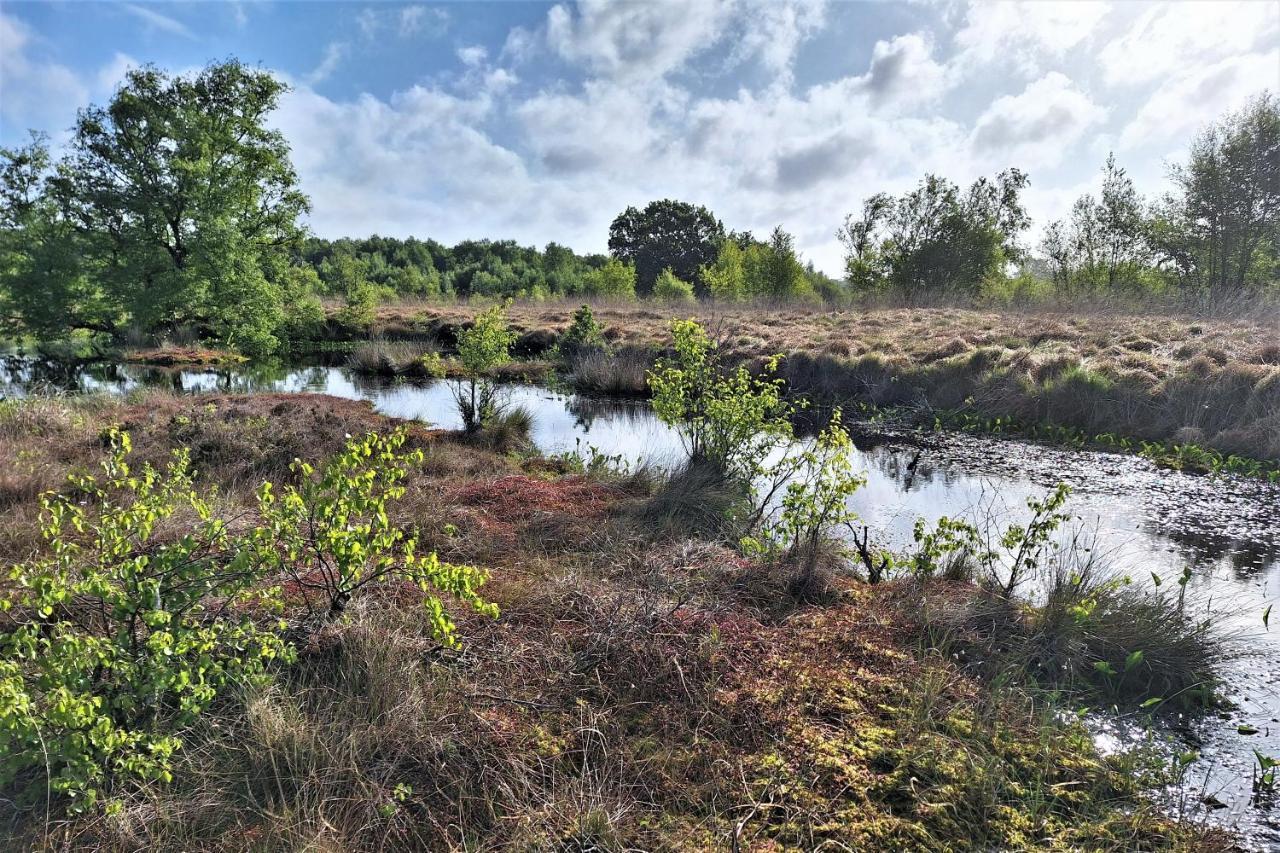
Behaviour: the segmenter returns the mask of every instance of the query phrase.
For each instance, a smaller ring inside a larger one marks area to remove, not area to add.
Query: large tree
[[[1272,282],[1280,271],[1280,102],[1269,90],[1254,98],[1244,109],[1203,130],[1191,145],[1188,163],[1172,167],[1171,177],[1182,193],[1168,197],[1157,212],[1153,233],[1164,260],[1173,264],[1188,284],[1212,290],[1237,289]]]
[[[980,178],[965,191],[943,178],[928,174],[916,189],[896,198],[879,193],[865,201],[861,217],[847,217],[839,235],[846,248],[846,265],[850,282],[862,290],[888,287],[910,296],[928,292],[977,293],[986,277],[999,273],[1006,262],[1020,260],[1023,252],[1018,240],[1030,221],[1019,199],[1028,177],[1016,168],[999,173],[995,179]]]
[[[98,283],[85,260],[94,237],[79,233],[61,214],[47,190],[52,166],[45,136],[34,133],[28,145],[12,149],[0,148],[0,316],[10,333],[30,332],[51,337],[75,328],[111,332],[119,316],[119,308]]]
[[[265,123],[287,86],[268,73],[228,60],[190,76],[170,76],[150,66],[132,71],[106,107],[90,107],[79,114],[70,154],[50,183],[64,215],[101,247],[98,272],[132,322],[151,330],[185,322],[246,351],[267,351],[277,344],[273,333],[285,321],[281,286],[290,253],[300,237],[298,217],[308,209],[307,198],[299,191],[284,137]]]
[[[659,274],[668,268],[681,280],[695,282],[701,293],[703,286],[697,275],[701,267],[715,262],[726,233],[722,224],[706,207],[668,199],[650,202],[642,211],[629,206],[611,223],[608,243],[610,252],[617,258],[633,264],[636,270],[636,289],[641,296],[649,295]]]

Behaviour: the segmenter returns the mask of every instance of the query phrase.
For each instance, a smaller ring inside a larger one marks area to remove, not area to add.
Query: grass
[[[1141,589],[1113,580],[1120,574],[1108,570],[1090,550],[1077,550],[1040,569],[1044,603],[1034,607],[972,583],[938,582],[918,585],[904,591],[911,603],[906,607],[930,647],[937,648],[990,679],[1009,679],[1042,690],[1062,691],[1082,701],[1133,711],[1166,708],[1192,712],[1210,707],[1219,699],[1217,671],[1225,653],[1223,640],[1211,623],[1190,616],[1181,597],[1164,591]]]
[[[399,587],[385,584],[303,645],[297,664],[278,670],[273,686],[235,691],[185,733],[172,784],[146,783],[113,791],[118,813],[79,815],[0,803],[6,849],[586,849],[1226,850],[1230,839],[1165,817],[1142,793],[1163,780],[1140,755],[1101,756],[1082,727],[1016,684],[1000,685],[920,642],[911,582],[866,585],[837,572],[820,604],[803,603],[787,590],[787,577],[722,545],[727,531],[697,524],[697,515],[734,496],[691,470],[668,479],[585,473],[570,460],[496,452],[457,435],[409,424],[409,443],[425,452],[391,521],[423,530],[420,548],[490,569],[485,594],[502,609],[496,620],[459,610],[461,651],[442,650],[430,637],[425,615]],[[341,448],[345,435],[391,426],[365,404],[307,395],[173,397],[153,393],[143,400],[51,399],[0,406],[3,453],[18,443],[50,481],[101,458],[100,429],[111,421],[129,428],[138,460],[162,460],[174,446],[189,446],[202,483],[216,485],[231,515],[248,510],[260,479],[287,480],[289,459],[319,459]],[[20,496],[0,532],[0,563],[16,562],[36,547],[35,516]]]
[[[649,351],[665,346],[670,318],[694,315],[712,330],[735,359],[750,363],[773,354],[784,354],[782,373],[793,391],[827,402],[911,405],[930,410],[964,408],[981,418],[1011,417],[1028,422],[1050,421],[1096,434],[1111,433],[1151,441],[1187,443],[1258,459],[1280,459],[1280,362],[1274,337],[1280,315],[1274,303],[1256,302],[1229,306],[1186,305],[1140,310],[1122,305],[1077,303],[1024,309],[1012,308],[862,306],[843,310],[786,306],[668,306],[646,303],[603,303],[592,308],[611,345]],[[415,328],[444,341],[475,313],[471,306],[406,302],[381,306],[373,328]],[[538,331],[563,333],[578,303],[515,303],[508,312],[514,326],[526,334]]]
[[[607,352],[597,348],[591,348],[575,353],[570,359],[568,367],[569,381],[577,390],[614,396],[641,397],[648,396],[647,373],[653,362],[653,350],[634,347],[627,347],[614,352]]]

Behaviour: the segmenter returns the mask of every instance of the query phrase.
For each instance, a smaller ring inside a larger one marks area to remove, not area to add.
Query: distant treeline
[[[188,76],[171,76],[151,67],[130,72],[107,106],[82,110],[66,156],[54,163],[43,135],[33,133],[30,145],[0,151],[0,330],[52,338],[75,333],[155,339],[183,327],[204,339],[257,354],[314,334],[325,320],[322,298],[341,301],[340,321],[367,325],[378,302],[397,297],[436,299],[585,297],[631,299],[841,303],[886,295],[921,301],[939,297],[1003,301],[1113,294],[1143,299],[1169,294],[1274,291],[1280,271],[1280,108],[1270,91],[1203,131],[1192,144],[1188,161],[1170,168],[1176,192],[1145,200],[1112,156],[1104,165],[1099,192],[1081,197],[1067,220],[1050,223],[1034,252],[1024,239],[1031,222],[1021,200],[1029,178],[1015,167],[964,188],[933,174],[903,196],[872,194],[837,232],[846,250],[844,277],[835,280],[805,263],[782,226],[763,238],[729,229],[706,207],[666,198],[620,212],[608,230],[608,255],[582,255],[554,242],[539,250],[510,241],[468,240],[449,247],[430,239],[318,239],[299,224],[310,203],[299,187],[285,139],[265,124],[286,86],[268,73],[229,60]]]

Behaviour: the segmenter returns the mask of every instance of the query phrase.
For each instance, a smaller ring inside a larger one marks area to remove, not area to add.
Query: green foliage
[[[296,221],[309,205],[299,190],[283,136],[266,124],[286,86],[268,73],[230,61],[214,64],[193,75],[171,77],[151,67],[130,71],[107,107],[91,106],[79,115],[69,154],[45,185],[58,210],[57,223],[75,228],[79,261],[110,308],[93,323],[96,327],[124,319],[150,331],[185,324],[202,329],[208,336],[251,353],[267,352],[279,345],[275,332],[284,321],[277,269],[283,268],[300,233]],[[75,304],[69,304],[68,322],[82,322]]]
[[[410,467],[423,463],[422,451],[401,452],[407,436],[402,428],[387,436],[372,433],[349,441],[343,451],[319,468],[297,459],[290,468],[301,478],[298,486],[288,485],[278,493],[271,483],[264,483],[257,492],[262,523],[253,536],[256,558],[268,575],[282,574],[291,578],[313,616],[329,620],[340,616],[355,593],[368,584],[390,580],[406,581],[421,590],[436,638],[453,647],[457,644],[454,624],[444,609],[438,594],[445,593],[483,613],[496,615],[496,607],[483,601],[477,593],[486,575],[474,567],[441,562],[435,553],[417,554],[415,538],[389,519],[387,505],[405,495],[403,481]]]
[[[847,279],[859,293],[893,290],[909,296],[933,292],[975,295],[989,277],[1001,274],[1005,263],[1022,257],[1017,237],[1031,224],[1018,196],[1027,184],[1027,176],[1016,168],[998,174],[993,181],[982,177],[962,193],[957,185],[935,175],[927,175],[918,188],[896,199],[881,193],[865,200],[861,216],[847,216],[839,235],[846,250]]]
[[[170,756],[182,743],[174,731],[208,707],[220,689],[233,680],[260,678],[268,662],[292,654],[278,634],[257,625],[251,616],[279,606],[277,595],[256,585],[260,576],[250,551],[239,546],[225,522],[214,517],[211,500],[194,489],[186,451],[177,452],[164,473],[149,467],[136,474],[128,467],[129,436],[113,429],[108,435],[112,447],[102,477],[72,476],[72,493],[44,497],[42,534],[52,554],[14,567],[0,605],[16,623],[0,641],[0,784],[30,783],[32,793],[46,788],[37,773],[46,771],[48,790],[69,796],[80,807],[92,806],[107,783],[118,777],[168,780]],[[183,516],[195,517],[191,531],[176,539],[164,531],[168,520]]]
[[[597,322],[589,305],[582,305],[574,314],[570,326],[560,338],[557,344],[559,355],[570,358],[584,350],[603,350],[607,348],[602,329]]]
[[[711,462],[731,478],[750,484],[761,472],[769,453],[791,442],[793,432],[788,419],[795,408],[782,398],[782,380],[773,377],[777,369],[777,357],[765,364],[765,378],[755,378],[743,365],[731,370],[722,365],[716,348],[703,328],[695,320],[677,320],[672,323],[674,357],[660,358],[648,375],[655,415],[678,431],[691,458]]]
[[[1061,483],[1043,499],[1029,498],[1026,504],[1031,514],[1026,524],[1012,524],[994,538],[971,522],[943,516],[930,528],[922,518],[917,520],[914,532],[916,546],[908,565],[917,576],[926,577],[942,572],[950,576],[968,575],[972,567],[979,572],[982,581],[994,587],[1008,599],[1027,577],[1045,563],[1046,556],[1053,549],[1052,536],[1071,515],[1061,510],[1071,493],[1068,485]]]
[[[422,462],[422,451],[402,452],[405,432],[355,439],[320,469],[295,460],[299,483],[279,490],[267,482],[259,488],[258,523],[243,530],[215,514],[216,495],[196,491],[186,449],[177,451],[165,471],[129,469],[129,434],[113,429],[104,435],[111,447],[100,477],[73,474],[67,494],[43,497],[42,531],[48,554],[12,567],[0,605],[8,620],[0,642],[0,784],[34,798],[54,794],[69,798],[73,810],[91,807],[118,781],[169,780],[172,755],[182,744],[182,732],[227,686],[265,681],[271,662],[293,658],[280,608],[298,595],[321,622],[340,616],[351,597],[377,581],[404,581],[419,588],[437,640],[456,646],[456,629],[439,598],[445,593],[485,614],[497,611],[477,595],[485,574],[472,567],[441,562],[434,553],[418,554],[415,535],[390,521],[389,504],[403,496],[406,472]]]
[[[338,319],[345,324],[357,327],[368,327],[373,321],[378,300],[377,287],[368,279],[366,263],[350,255],[340,255],[332,259],[329,272],[331,286],[343,295],[346,303],[338,315]]]
[[[643,297],[651,294],[662,271],[669,269],[678,279],[694,282],[700,268],[714,262],[725,238],[724,227],[707,208],[669,199],[651,201],[642,211],[630,206],[611,222],[608,244],[611,254],[616,258],[633,264],[637,273],[636,292]]]
[[[636,272],[634,266],[614,258],[609,258],[603,265],[587,273],[584,279],[584,292],[589,296],[633,299],[636,295]]]
[[[831,421],[815,440],[772,466],[774,477],[780,469],[786,486],[775,519],[767,519],[763,525],[764,540],[768,546],[785,548],[789,558],[800,566],[800,586],[808,587],[817,570],[821,546],[832,538],[838,527],[852,531],[857,518],[848,501],[866,482],[866,477],[855,472],[853,458],[854,446],[841,421],[841,411],[837,408],[832,415]],[[761,540],[751,539],[748,544],[759,547]]]
[[[124,313],[116,294],[107,291],[95,273],[95,266],[87,257],[93,248],[93,236],[81,233],[61,212],[47,185],[51,165],[47,136],[34,133],[28,145],[13,149],[0,148],[0,271],[0,321],[10,325],[2,330],[11,334],[32,333],[49,338],[77,330],[108,332],[114,329]]]
[[[658,275],[653,287],[653,298],[659,301],[676,304],[690,304],[696,301],[692,285],[678,278],[668,267]]]
[[[699,271],[699,277],[712,299],[718,302],[738,302],[747,299],[750,295],[746,282],[744,249],[734,240],[724,240],[714,263],[702,266]]]
[[[1280,179],[1277,172],[1277,153],[1280,149],[1280,101],[1269,89],[1256,96],[1241,110],[1204,129],[1191,144],[1187,164],[1173,166],[1170,176],[1181,194],[1164,199],[1150,228],[1160,259],[1177,270],[1184,287],[1217,291],[1273,286],[1280,271]]]
[[[497,388],[488,374],[495,368],[509,361],[509,349],[516,336],[508,328],[504,305],[495,305],[477,314],[471,327],[462,330],[458,337],[458,357],[466,376],[464,383],[454,387],[454,394],[465,432],[474,433],[491,420],[497,411]]]
[[[723,242],[715,262],[700,269],[699,276],[709,295],[717,301],[734,302],[754,299],[781,302],[814,302],[822,298],[832,301],[843,299],[843,290],[834,282],[812,269],[807,269],[801,264],[794,247],[793,237],[779,227],[773,231],[767,243],[759,242],[747,235]],[[826,293],[820,295],[814,284],[820,284]]]

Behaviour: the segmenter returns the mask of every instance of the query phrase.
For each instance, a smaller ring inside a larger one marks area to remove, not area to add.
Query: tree
[[[69,154],[51,185],[67,217],[92,239],[105,288],[116,296],[131,319],[148,329],[190,322],[248,349],[261,350],[274,346],[273,330],[281,321],[280,293],[270,285],[300,235],[296,219],[309,208],[290,163],[288,147],[281,133],[267,128],[266,119],[287,87],[270,74],[233,61],[211,65],[193,76],[169,76],[151,66],[130,72],[106,108],[94,106],[80,112]]]
[[[795,251],[793,237],[779,226],[772,232],[763,257],[762,280],[756,295],[778,301],[812,300],[815,296]]]
[[[916,189],[898,198],[878,194],[865,201],[861,218],[847,217],[839,235],[846,249],[846,266],[851,283],[861,291],[889,287],[910,296],[927,292],[976,293],[988,277],[1002,273],[1005,263],[1024,257],[1017,237],[1031,224],[1019,198],[1028,178],[1019,169],[1008,169],[992,179],[980,178],[963,193],[957,185],[935,175],[927,175]]]
[[[729,302],[742,301],[748,297],[745,278],[745,250],[738,242],[732,239],[727,239],[722,244],[715,262],[700,268],[698,277],[706,288],[709,296],[718,302]]]
[[[1188,285],[1213,290],[1238,289],[1274,281],[1280,264],[1280,104],[1273,93],[1265,90],[1240,111],[1229,115],[1200,133],[1191,146],[1188,163],[1171,167],[1170,176],[1182,194],[1167,197],[1158,212],[1153,230],[1162,261],[1174,265]]]
[[[608,258],[602,266],[589,272],[585,278],[585,291],[588,295],[596,297],[612,297],[634,299],[636,295],[636,271],[634,266],[614,258]]]
[[[32,133],[30,143],[17,149],[0,149],[0,243],[0,316],[12,332],[32,332],[43,335],[54,335],[77,329],[105,332],[113,330],[120,314],[118,304],[97,283],[84,257],[94,236],[80,234],[62,214],[49,191],[51,164],[45,135]]]
[[[1068,292],[1086,289],[1112,291],[1141,282],[1149,265],[1150,256],[1147,237],[1147,224],[1142,200],[1124,169],[1118,166],[1113,155],[1109,155],[1104,165],[1100,196],[1085,194],[1074,203],[1069,223],[1054,221],[1047,226],[1040,245],[1041,252],[1048,261],[1052,277],[1058,286]]]
[[[498,411],[497,388],[488,375],[494,368],[509,361],[509,349],[516,336],[508,329],[504,305],[496,305],[477,314],[471,327],[463,329],[458,336],[458,356],[466,377],[463,383],[452,387],[465,432],[474,433],[490,422]]]
[[[660,273],[655,283],[652,294],[654,299],[664,302],[673,303],[692,303],[696,301],[692,285],[682,280],[675,275],[669,267]]]
[[[725,235],[723,226],[706,207],[668,199],[650,202],[642,211],[629,206],[611,223],[608,244],[612,256],[634,264],[637,275],[637,292],[642,296],[650,295],[661,271],[670,268],[677,277],[686,281],[695,281],[700,268],[715,262]]]

